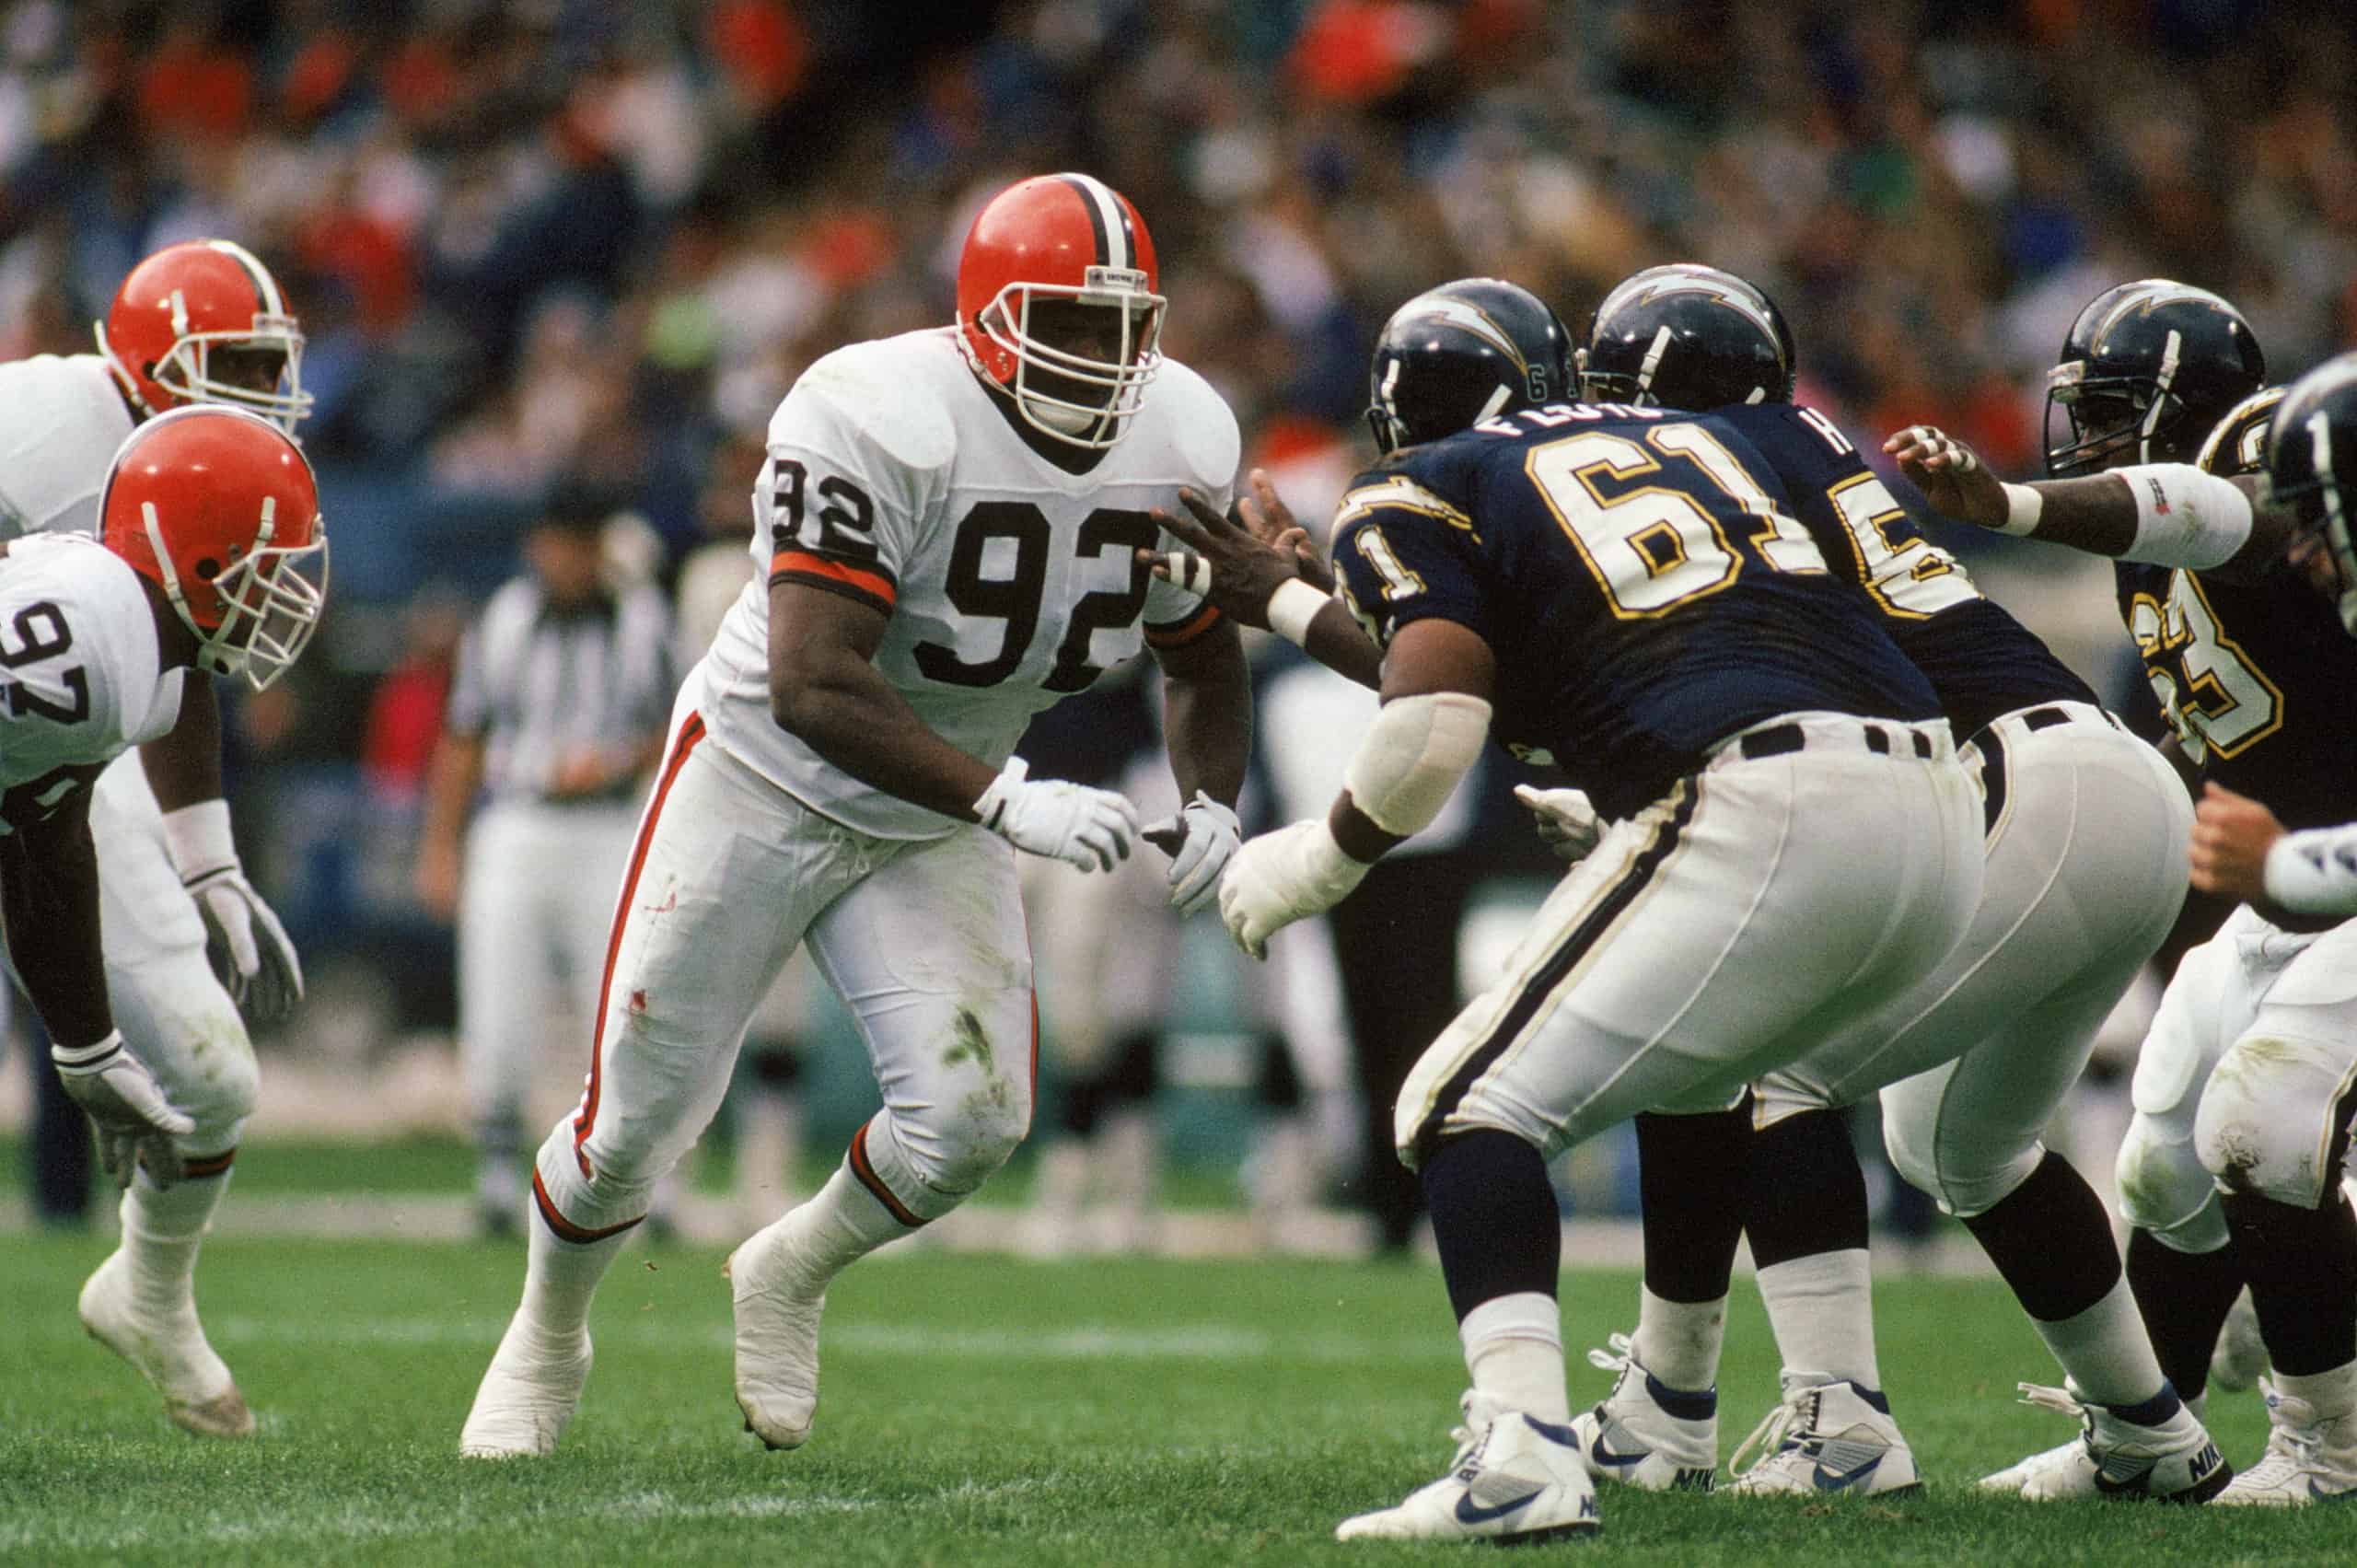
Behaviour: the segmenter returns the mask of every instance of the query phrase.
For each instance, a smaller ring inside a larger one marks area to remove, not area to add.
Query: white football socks
[[[844,1266],[910,1232],[844,1167],[839,1167],[818,1194],[774,1223],[801,1278],[796,1282],[806,1294],[819,1294]]]
[[[1701,1303],[1678,1303],[1662,1298],[1641,1285],[1640,1317],[1631,1343],[1636,1361],[1664,1385],[1677,1391],[1700,1392],[1714,1386],[1724,1335],[1726,1297]]]
[[[2357,1361],[2318,1374],[2292,1376],[2277,1372],[2268,1379],[2277,1393],[2305,1400],[2321,1423],[2328,1424],[2344,1421],[2357,1411]],[[2336,1433],[2345,1444],[2348,1435]]]
[[[2165,1379],[2124,1277],[2100,1300],[2070,1318],[2056,1321],[2032,1320],[2036,1330],[2081,1397],[2096,1404],[2122,1408],[2142,1404],[2157,1396]]]
[[[192,1279],[196,1260],[212,1216],[229,1186],[229,1171],[215,1177],[181,1180],[167,1190],[156,1187],[143,1172],[122,1194],[119,1209],[122,1229],[120,1247],[129,1269],[133,1307],[143,1319],[156,1323],[174,1322],[183,1314],[193,1317]]]
[[[630,1234],[625,1232],[586,1243],[566,1241],[556,1237],[535,1204],[528,1203],[526,1221],[529,1239],[527,1280],[517,1318],[548,1339],[569,1342],[586,1332],[590,1306],[598,1284]]]
[[[1879,1392],[1881,1387],[1875,1346],[1869,1258],[1864,1249],[1844,1249],[1794,1259],[1757,1270],[1758,1283],[1784,1365],[1789,1370],[1819,1372]]]
[[[1474,1307],[1460,1323],[1460,1337],[1474,1388],[1515,1411],[1557,1426],[1569,1423],[1570,1416],[1558,1303],[1554,1297],[1536,1291],[1494,1297]]]

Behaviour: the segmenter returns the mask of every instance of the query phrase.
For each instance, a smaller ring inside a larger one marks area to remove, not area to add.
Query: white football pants
[[[643,1217],[655,1184],[693,1144],[723,1098],[748,1021],[787,957],[803,943],[859,1027],[881,1088],[885,1109],[853,1136],[850,1169],[901,1224],[915,1226],[949,1211],[1002,1164],[1028,1129],[1036,1057],[1036,1013],[1013,846],[974,824],[922,842],[877,839],[836,824],[775,787],[706,738],[702,718],[685,697],[622,880],[600,991],[589,1077],[578,1111],[553,1129],[537,1158],[540,1209],[558,1235],[580,1241],[620,1231]]]
[[[1848,1105],[1881,1088],[1886,1143],[1899,1174],[1965,1218],[1988,1211],[2029,1176],[2044,1155],[2043,1131],[2084,1068],[2098,1028],[2174,922],[2184,897],[2191,803],[2166,761],[2090,704],[2053,703],[1998,717],[1964,751],[1982,777],[1989,826],[1982,896],[1964,941],[1928,978],[1757,1085],[1757,1121],[1764,1127],[1797,1111]]]
[[[1746,1083],[1791,1060],[1925,975],[1963,936],[1980,893],[1983,821],[1978,795],[1941,720],[1916,726],[1810,713],[1771,722],[1722,745],[1703,770],[1608,833],[1550,894],[1498,982],[1471,1003],[1411,1070],[1396,1109],[1395,1132],[1403,1160],[1417,1167],[1435,1138],[1481,1127],[1515,1132],[1549,1156],[1642,1111],[1715,1109]]]
[[[2314,935],[2284,931],[2243,905],[2210,941],[2187,953],[2168,986],[2139,1057],[2131,1086],[2135,1114],[2119,1153],[2117,1175],[2122,1217],[2179,1251],[2208,1252],[2224,1245],[2229,1237],[2217,1191],[2247,1190],[2295,1206],[2313,1209],[2323,1200],[2357,1085],[2357,919]]]

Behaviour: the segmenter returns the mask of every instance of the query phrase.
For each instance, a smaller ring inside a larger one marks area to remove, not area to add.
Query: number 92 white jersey
[[[756,559],[766,568],[736,602],[690,681],[711,736],[729,752],[815,810],[860,831],[891,840],[938,837],[955,825],[942,815],[884,793],[834,768],[772,720],[767,679],[770,585],[786,580],[845,595],[891,616],[874,663],[931,729],[994,769],[1011,755],[1031,716],[1138,653],[1146,640],[1171,646],[1209,631],[1218,615],[1199,598],[1150,575],[1132,555],[1137,547],[1173,549],[1147,511],[1176,506],[1182,485],[1227,508],[1241,444],[1233,413],[1200,375],[1166,359],[1123,438],[1088,473],[1068,474],[1026,446],[942,327],[850,346],[823,357],[802,376],[771,421],[767,459],[754,496]]]
[[[71,533],[14,540],[0,562],[0,831],[9,831],[47,816],[124,750],[167,733],[178,717],[184,669],[161,670],[153,615],[136,572],[95,540]]]

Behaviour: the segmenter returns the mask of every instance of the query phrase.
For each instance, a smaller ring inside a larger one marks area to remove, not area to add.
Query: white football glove
[[[192,1119],[172,1109],[145,1066],[127,1050],[119,1029],[92,1045],[75,1049],[52,1042],[51,1054],[65,1091],[86,1110],[95,1126],[101,1165],[119,1186],[128,1187],[138,1166],[145,1165],[157,1187],[170,1187],[182,1174],[182,1161],[171,1139],[193,1132]]]
[[[1296,921],[1327,911],[1355,889],[1370,866],[1343,854],[1324,819],[1307,819],[1262,835],[1242,845],[1230,861],[1220,885],[1219,900],[1223,922],[1242,950],[1256,958],[1265,958],[1267,940],[1273,933]]]
[[[1005,838],[1020,850],[1064,861],[1085,871],[1109,871],[1129,854],[1131,842],[1140,830],[1136,807],[1120,794],[1059,781],[1027,781],[1028,763],[1017,756],[1010,760],[973,807],[981,825]]]
[[[1515,796],[1532,813],[1537,832],[1551,852],[1568,864],[1577,864],[1595,849],[1608,826],[1597,814],[1584,791],[1569,788],[1540,790],[1526,784],[1514,787]]]
[[[226,801],[209,800],[168,813],[163,817],[168,852],[205,924],[207,961],[250,1026],[268,1026],[283,1020],[305,993],[299,960],[285,929],[244,875],[231,835]]]
[[[1171,889],[1169,902],[1184,919],[1209,905],[1217,896],[1221,875],[1241,844],[1240,827],[1235,811],[1199,790],[1178,813],[1144,827],[1141,835],[1175,856],[1167,877]]]

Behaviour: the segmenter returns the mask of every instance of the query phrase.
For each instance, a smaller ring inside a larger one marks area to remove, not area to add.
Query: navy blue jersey
[[[1724,418],[1611,405],[1556,404],[1484,422],[1459,435],[1399,452],[1353,482],[1338,513],[1333,555],[1347,603],[1373,637],[1387,646],[1399,627],[1425,618],[1449,619],[1480,634],[1497,657],[1493,734],[1520,758],[1560,765],[1608,816],[1626,816],[1658,797],[1731,733],[1787,713],[1815,710],[1914,721],[1940,716],[1934,692],[1886,633],[1873,607],[1829,568],[1822,552],[1797,522],[1771,467]]]
[[[2344,630],[2333,604],[2284,563],[2254,582],[2234,582],[2164,567],[2119,562],[2115,575],[2121,610],[2163,712],[2204,777],[2267,805],[2289,829],[2313,828],[2346,822],[2357,812],[2357,643]]]
[[[2096,694],[2010,613],[1983,596],[1956,558],[1929,540],[1839,429],[1820,412],[1794,405],[1762,403],[1714,411],[1753,443],[1783,483],[1799,517],[1837,574],[1866,589],[1893,640],[1931,682],[1959,741],[1969,737],[2000,714],[2061,700],[2098,703]]]

